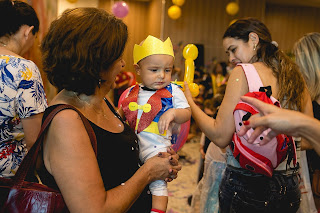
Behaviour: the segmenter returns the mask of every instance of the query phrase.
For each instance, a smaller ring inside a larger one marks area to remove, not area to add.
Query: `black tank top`
[[[124,125],[124,131],[120,133],[112,133],[101,128],[90,121],[89,121],[95,133],[97,141],[97,160],[106,191],[120,185],[130,179],[139,168],[140,161],[139,160],[138,139],[136,135],[127,124],[123,122],[121,118],[106,98],[105,100],[111,111],[121,120]],[[146,187],[137,200],[128,212],[133,213],[149,213],[151,209],[151,195]],[[52,175],[46,170],[44,165],[38,172],[43,184],[53,188],[58,189],[58,187]],[[53,105],[46,109],[42,120],[44,120],[48,115],[57,105]]]
[[[314,149],[310,149],[312,150],[307,150],[307,157],[309,170],[310,176],[311,179],[312,177],[312,175],[316,169],[320,170],[320,156],[316,153]],[[320,120],[320,105],[315,101],[313,101],[312,104],[313,104],[313,108],[314,118]],[[312,184],[312,181],[311,182]]]

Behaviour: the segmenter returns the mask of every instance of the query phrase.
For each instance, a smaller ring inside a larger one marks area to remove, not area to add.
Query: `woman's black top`
[[[307,150],[307,157],[309,170],[311,182],[312,184],[312,175],[316,169],[320,170],[320,156],[316,153],[314,149],[310,150]],[[312,102],[313,106],[313,109],[314,117],[319,120],[320,120],[320,105],[315,101]]]
[[[121,118],[114,109],[107,99],[105,99],[111,111],[121,120],[124,125],[124,131],[120,133],[116,133],[110,132],[101,128],[90,121],[89,121],[95,133],[97,141],[97,159],[104,185],[106,190],[108,190],[118,186],[130,179],[139,168],[140,161],[139,160],[138,139],[136,135],[127,124],[123,122]],[[147,186],[137,200],[128,212],[133,213],[149,213],[151,209],[151,196]],[[44,165],[38,172],[43,184],[53,188],[58,189],[58,187],[52,175],[46,170]],[[44,113],[43,120],[48,116],[48,114],[58,105],[55,105],[48,108]]]

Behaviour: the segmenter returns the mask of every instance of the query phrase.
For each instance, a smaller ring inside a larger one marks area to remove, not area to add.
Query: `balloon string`
[[[114,4],[114,0],[111,0],[111,9],[112,11],[112,7]]]
[[[160,37],[160,39],[164,40],[163,36],[164,32],[164,24],[165,12],[165,8],[166,0],[162,0],[162,7],[161,22]]]

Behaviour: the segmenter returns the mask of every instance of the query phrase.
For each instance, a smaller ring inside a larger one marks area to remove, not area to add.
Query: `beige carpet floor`
[[[193,209],[189,206],[187,201],[189,196],[195,191],[197,184],[198,172],[199,170],[200,154],[199,150],[200,146],[199,141],[200,137],[196,136],[189,141],[184,144],[182,148],[177,152],[180,156],[179,162],[182,166],[182,170],[178,174],[178,178],[168,184],[169,200],[168,204],[167,213],[197,213],[198,211]]]

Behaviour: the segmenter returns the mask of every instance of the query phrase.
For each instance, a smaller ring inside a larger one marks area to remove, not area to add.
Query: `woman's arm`
[[[21,119],[22,124],[23,128],[25,141],[27,149],[27,150],[31,150],[30,149],[35,142],[37,138],[41,128],[42,119],[43,113],[39,113],[26,118]]]
[[[195,103],[192,98],[190,91],[186,83],[185,84],[185,95],[191,108],[192,115],[202,132],[204,132],[207,137],[218,146],[221,148],[225,147],[231,142],[232,136],[235,131],[235,127],[233,115],[233,111],[236,105],[239,101],[241,96],[248,92],[248,88],[246,78],[241,66],[239,66],[234,68],[229,78],[224,98],[219,109],[218,116],[214,119],[205,114]]]
[[[98,212],[125,212],[135,201],[148,183],[158,179],[164,180],[169,177],[176,177],[177,171],[182,168],[179,166],[171,166],[169,157],[165,158],[161,158],[157,156],[150,159],[124,184],[107,191],[105,190],[96,158],[89,137],[79,116],[74,110],[63,110],[57,114],[50,125],[44,145],[44,160],[46,168],[54,177],[68,207],[71,212]],[[119,152],[119,159],[113,159],[116,161],[121,159],[121,150],[113,150]]]
[[[301,112],[308,116],[313,117],[313,108],[311,98],[309,93],[307,89],[307,87],[305,87],[303,98],[302,102],[303,104]],[[301,148],[302,150],[313,149],[313,147],[306,138],[302,138],[301,143]]]

